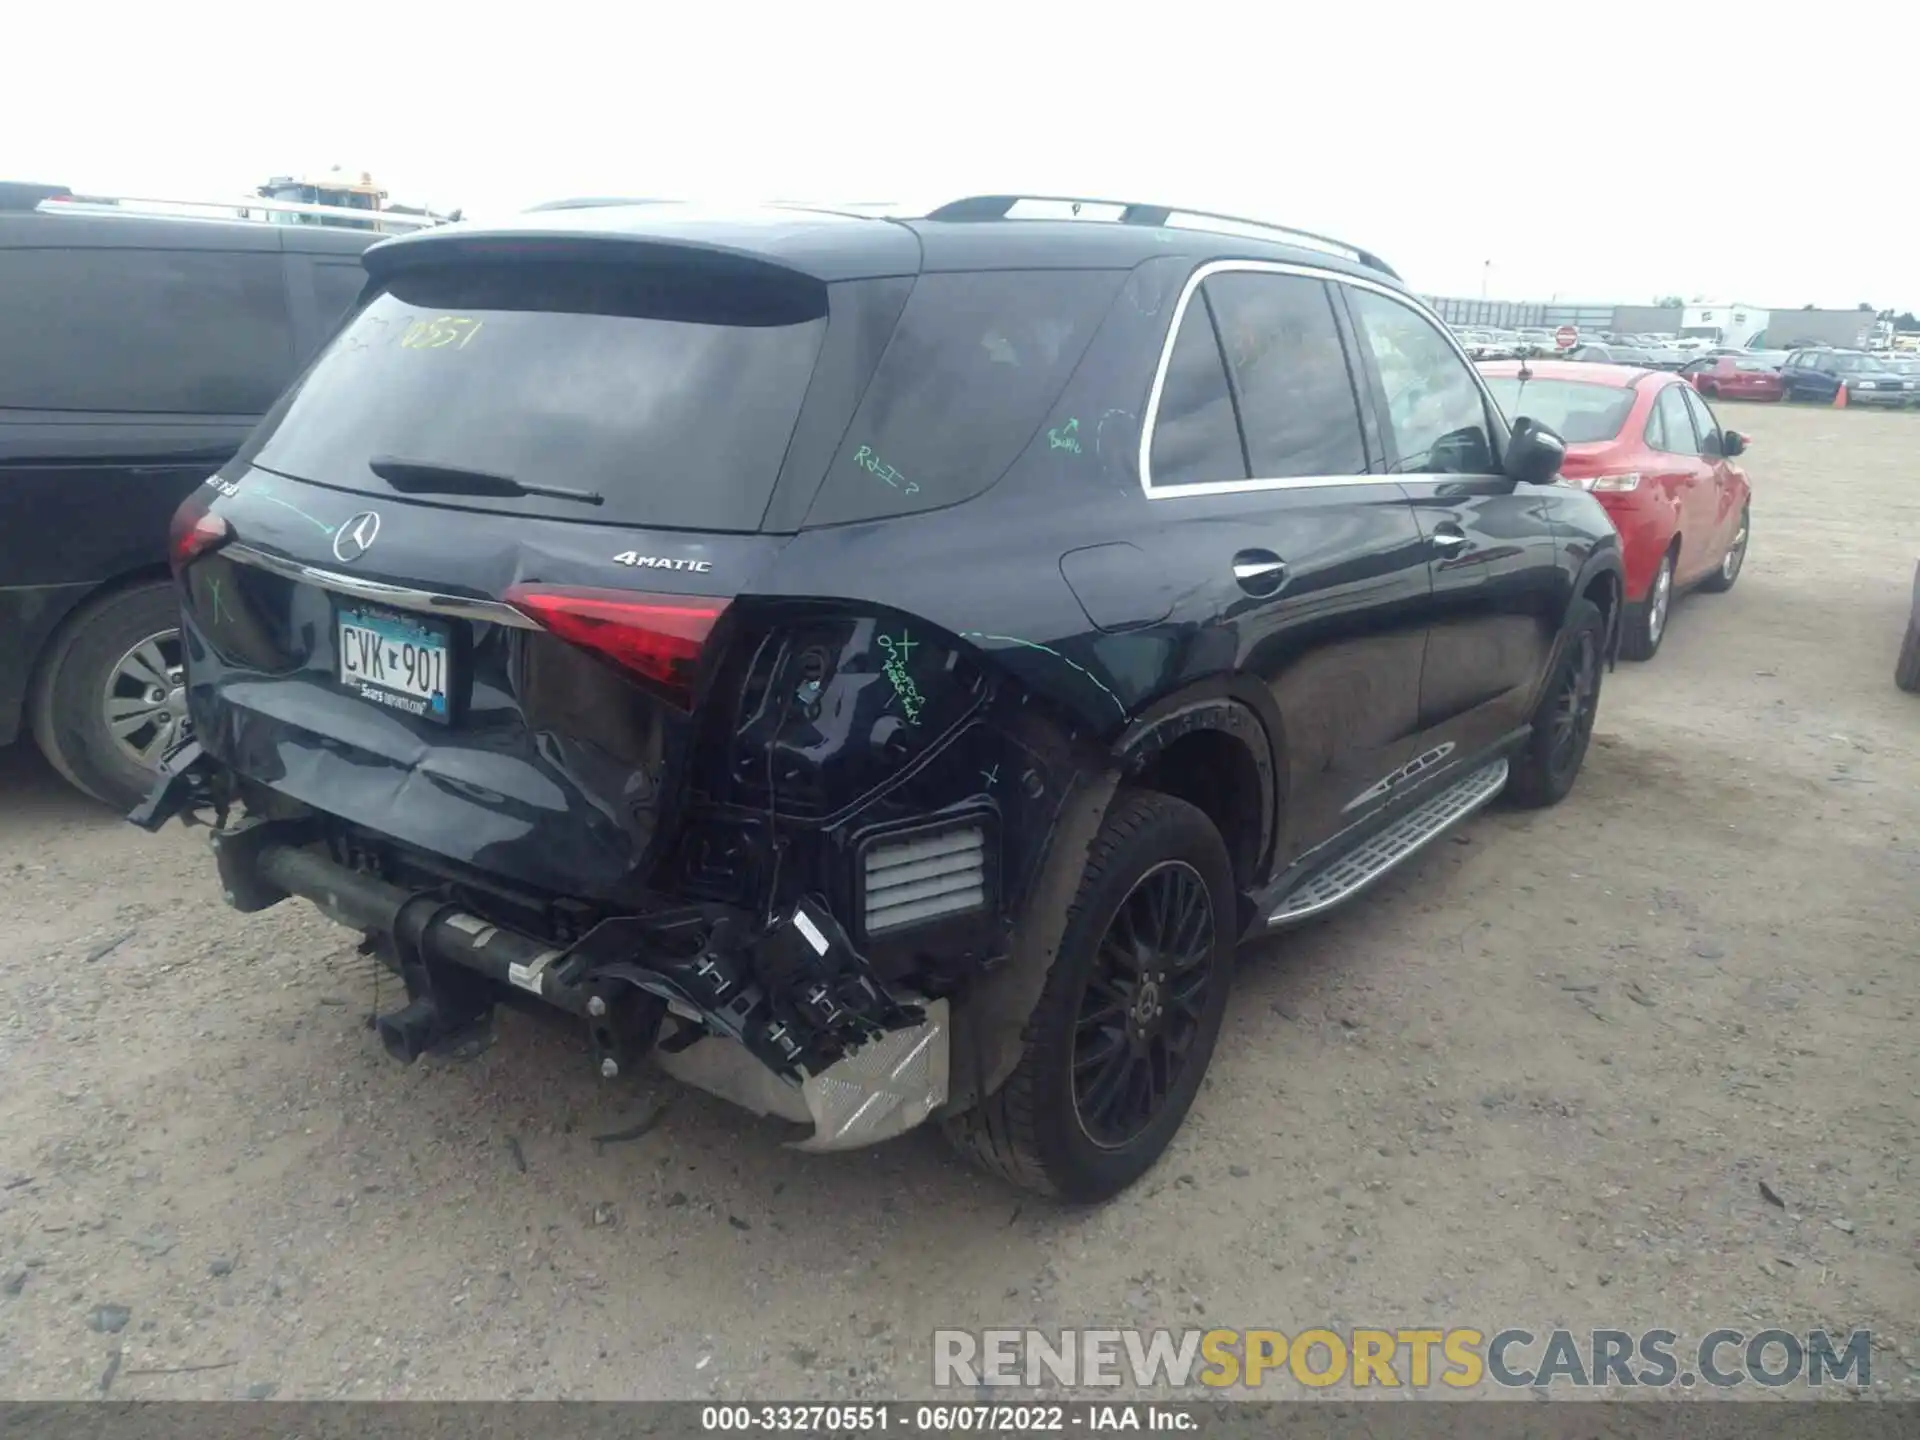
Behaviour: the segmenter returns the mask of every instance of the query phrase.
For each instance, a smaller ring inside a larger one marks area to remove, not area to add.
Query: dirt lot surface
[[[1478,1325],[1875,1330],[1874,1388],[1920,1396],[1919,1026],[1920,702],[1890,684],[1920,540],[1920,415],[1724,406],[1754,436],[1755,542],[1736,591],[1679,602],[1661,655],[1608,676],[1595,748],[1572,799],[1548,814],[1485,813],[1324,924],[1248,951],[1210,1080],[1172,1153],[1142,1185],[1102,1209],[1069,1212],[1014,1194],[962,1165],[929,1133],[856,1155],[809,1157],[779,1147],[774,1128],[659,1078],[605,1085],[572,1036],[509,1016],[482,1054],[400,1069],[364,1028],[376,978],[342,933],[300,903],[244,918],[221,906],[201,831],[145,836],[65,791],[24,747],[0,758],[0,1395],[42,1397],[117,1397],[835,1397],[928,1395],[932,1329],[958,1325]],[[639,1138],[598,1145],[665,1102],[670,1108]]]

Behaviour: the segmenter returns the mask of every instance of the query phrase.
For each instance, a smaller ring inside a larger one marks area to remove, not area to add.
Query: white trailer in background
[[[1683,307],[1680,336],[1704,340],[1708,345],[1735,348],[1749,348],[1752,341],[1766,331],[1771,316],[1768,310],[1740,304],[1700,303]]]

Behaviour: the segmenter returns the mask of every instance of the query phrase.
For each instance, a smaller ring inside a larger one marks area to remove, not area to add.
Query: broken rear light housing
[[[176,580],[180,578],[187,566],[205,554],[225,544],[233,538],[232,527],[223,517],[208,512],[205,502],[199,502],[199,496],[190,496],[176,511],[170,524],[168,553],[170,567]]]
[[[505,600],[558,638],[599,654],[657,686],[684,709],[692,706],[699,661],[707,640],[728,605],[727,600],[579,587],[521,584],[508,589]]]

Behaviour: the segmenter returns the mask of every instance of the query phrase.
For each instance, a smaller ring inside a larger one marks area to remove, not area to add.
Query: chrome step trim
[[[1510,766],[1503,757],[1475,771],[1420,804],[1385,829],[1335,859],[1296,888],[1268,918],[1268,927],[1297,922],[1341,902],[1378,878],[1452,826],[1494,798],[1505,784]]]

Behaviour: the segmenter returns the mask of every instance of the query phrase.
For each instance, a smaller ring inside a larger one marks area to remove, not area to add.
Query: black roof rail
[[[69,187],[28,182],[14,182],[0,181],[0,211],[34,211],[43,200],[71,197],[72,193]]]
[[[1166,205],[1082,197],[1042,195],[984,195],[961,198],[935,208],[924,218],[942,221],[1006,220],[1017,205],[1033,202],[1070,205],[1077,211],[1087,206],[1118,210],[1118,223],[1146,226],[1164,226],[1173,221],[1213,221],[1270,232],[1345,256],[1398,281],[1402,278],[1383,259],[1359,247],[1324,235],[1268,221]],[[1205,225],[1186,224],[1180,228],[1210,228]]]

